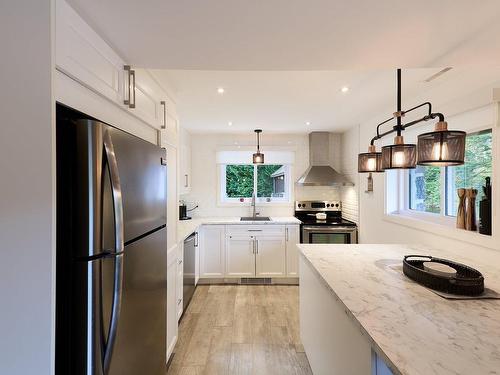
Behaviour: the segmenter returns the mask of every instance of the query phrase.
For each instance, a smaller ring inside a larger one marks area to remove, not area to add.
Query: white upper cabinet
[[[124,72],[123,68],[125,63],[101,37],[64,1],[56,1],[56,68],[76,80],[90,89],[104,96],[119,105],[123,105]]]
[[[261,277],[269,277],[286,276],[286,248],[284,236],[268,236],[258,235],[256,238],[256,276]]]
[[[126,89],[125,98],[128,98],[129,92],[128,87],[130,90],[129,109],[139,118],[156,128],[162,129],[166,120],[166,115],[165,96],[161,88],[152,77],[148,71],[143,69],[131,69],[125,71],[127,72],[125,85]]]
[[[183,129],[180,133],[180,153],[181,157],[180,162],[179,185],[179,194],[186,194],[190,192],[191,188],[191,148],[190,135],[187,131]]]
[[[246,235],[228,235],[226,243],[226,277],[250,277],[255,275],[255,240],[254,236]]]
[[[175,104],[147,69],[138,69],[128,64],[63,0],[57,0],[56,5],[56,67],[60,71],[94,92],[108,99],[121,108],[141,120],[152,128],[163,130],[170,144],[176,144],[177,140],[178,122]]]
[[[287,276],[292,277],[298,277],[299,257],[299,251],[297,245],[300,241],[300,225],[286,225],[286,244],[287,272]]]

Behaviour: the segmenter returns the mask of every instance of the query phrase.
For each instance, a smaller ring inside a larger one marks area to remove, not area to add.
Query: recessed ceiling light
[[[341,89],[342,94],[343,93],[347,93],[349,91],[349,87],[345,86],[344,85]]]
[[[218,87],[217,89],[217,93],[222,95],[223,93],[224,95],[225,89],[222,87]]]
[[[230,120],[228,123],[228,126],[232,126],[233,124]]]
[[[308,125],[312,124],[308,121],[306,123],[306,125],[310,126]]]

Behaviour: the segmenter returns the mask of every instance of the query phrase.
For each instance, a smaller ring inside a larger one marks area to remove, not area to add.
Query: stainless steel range
[[[301,243],[334,244],[346,244],[357,243],[357,225],[353,222],[342,218],[342,205],[340,201],[295,201],[295,217],[301,221]]]

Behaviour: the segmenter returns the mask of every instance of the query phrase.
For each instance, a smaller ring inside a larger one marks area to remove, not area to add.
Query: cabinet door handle
[[[129,107],[129,108],[133,108],[132,109],[136,107],[136,87],[135,74],[135,70],[130,70],[130,74],[132,79],[133,84],[132,91],[133,102],[130,102]]]
[[[163,123],[161,127],[161,129],[166,129],[166,103],[165,101],[161,101],[160,103],[163,107]]]
[[[260,232],[263,230],[261,229],[248,229],[248,232]]]
[[[178,299],[177,305],[181,305],[180,304],[182,301],[182,299]]]
[[[131,67],[130,65],[126,65],[125,64],[124,69],[127,73],[127,91],[128,95],[127,96],[124,100],[124,104],[128,106],[130,105],[131,91]]]
[[[258,240],[255,240],[256,244],[256,254],[260,253],[259,252],[259,244]]]
[[[184,187],[187,188],[189,186],[188,181],[188,174],[185,174],[185,183]]]
[[[256,241],[257,240],[253,239],[253,247],[252,251],[253,249],[253,254],[256,254]]]
[[[289,239],[289,237],[288,226],[287,228],[286,226],[285,231],[286,237],[285,235],[286,238],[287,243]]]
[[[178,260],[178,264],[181,265],[183,262],[183,260]]]

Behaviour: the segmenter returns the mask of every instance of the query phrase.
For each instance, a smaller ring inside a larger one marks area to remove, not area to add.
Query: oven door
[[[330,227],[322,226],[302,226],[302,243],[321,244],[353,244],[357,243],[357,228],[355,227],[334,226]]]

